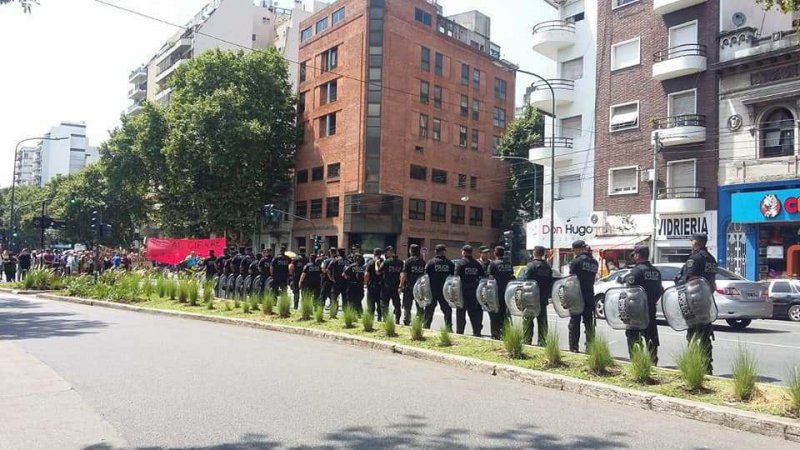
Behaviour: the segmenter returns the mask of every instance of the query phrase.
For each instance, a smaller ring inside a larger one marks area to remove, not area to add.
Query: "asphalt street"
[[[12,448],[52,448],[40,443],[59,439],[56,433],[75,413],[87,419],[87,428],[82,445],[62,443],[58,448],[371,448],[686,448],[797,448],[784,441],[656,413],[384,353],[303,337],[246,328],[0,294],[0,354],[12,354],[13,358],[0,358],[0,374],[15,373],[19,381],[31,378],[67,387],[69,409],[62,412],[54,401],[50,409],[31,409],[25,404],[29,398],[40,405],[52,392],[33,388],[25,383],[0,380],[0,398],[14,398],[15,402],[0,402],[0,417],[15,418],[0,428],[0,443],[15,443]],[[72,442],[76,442],[80,430],[74,430]]]

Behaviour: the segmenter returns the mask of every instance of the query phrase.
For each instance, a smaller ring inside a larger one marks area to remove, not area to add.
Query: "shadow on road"
[[[4,299],[0,304],[0,339],[14,340],[25,339],[40,339],[53,337],[72,336],[95,332],[91,330],[108,326],[105,322],[93,320],[69,319],[74,313],[64,313],[40,311],[34,311],[41,307],[35,303],[9,299]]]
[[[743,334],[750,334],[754,335],[763,334],[780,334],[791,333],[791,330],[768,329],[764,328],[756,328],[750,327],[742,329],[734,329],[728,326],[724,325],[714,325],[713,328],[715,332],[720,333]]]

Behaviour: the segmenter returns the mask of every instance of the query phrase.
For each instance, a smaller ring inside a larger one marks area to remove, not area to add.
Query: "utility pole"
[[[653,137],[653,163],[652,167],[653,172],[652,189],[652,233],[650,249],[651,261],[655,261],[657,228],[657,208],[658,186],[658,154],[661,152],[662,146],[658,131],[655,131]]]
[[[40,248],[44,251],[45,231],[46,226],[45,219],[45,213],[46,201],[43,201],[41,206],[40,229]]]

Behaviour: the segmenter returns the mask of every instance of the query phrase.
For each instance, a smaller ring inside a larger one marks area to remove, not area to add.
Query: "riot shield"
[[[413,287],[413,296],[418,306],[423,309],[425,308],[434,302],[432,292],[429,276],[426,274],[417,279]]]
[[[572,275],[555,281],[552,288],[552,303],[557,314],[562,318],[564,318],[583,313],[585,303],[583,298],[579,281],[576,276]]]
[[[225,290],[226,298],[233,298],[236,293],[236,283],[237,275],[231,273],[228,277],[226,288]]]
[[[235,291],[234,295],[238,298],[243,298],[245,294],[245,283],[244,285],[245,276],[244,276],[240,274],[236,277],[235,284]]]
[[[498,288],[496,280],[487,278],[482,278],[479,282],[476,292],[478,302],[485,311],[492,313],[497,313],[500,309]]]
[[[244,280],[243,282],[244,284],[243,289],[244,295],[245,297],[251,294],[252,293],[253,283],[253,276],[251,275],[247,275]]]
[[[670,327],[677,331],[683,331],[692,327],[709,324],[717,320],[718,312],[711,288],[707,281],[702,278],[696,278],[682,285],[668,288],[662,296],[662,310]]]
[[[451,275],[446,278],[443,288],[443,296],[450,306],[454,308],[464,308],[464,302],[461,279],[457,276]]]
[[[541,312],[540,293],[538,285],[535,281],[513,281],[508,284],[504,293],[504,299],[509,312],[512,316],[523,316],[534,317],[538,316]]]
[[[252,287],[251,289],[253,294],[260,297],[262,293],[263,289],[263,282],[262,275],[257,275],[253,280]]]
[[[648,306],[648,301],[646,291],[640,286],[627,286],[625,287],[611,288],[606,292],[604,301],[605,311],[605,319],[612,328],[618,330],[642,330],[646,329],[649,323]]]
[[[219,298],[224,298],[225,296],[225,291],[227,284],[227,275],[222,274],[224,275],[222,275],[216,279],[216,296]]]

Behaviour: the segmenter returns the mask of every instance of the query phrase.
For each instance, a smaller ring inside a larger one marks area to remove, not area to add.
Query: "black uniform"
[[[509,282],[515,278],[513,265],[507,259],[497,259],[489,263],[486,275],[494,278],[497,283],[499,302],[499,308],[497,313],[489,313],[490,319],[490,327],[492,339],[501,339],[504,322],[505,322],[508,315],[507,311],[507,307],[504,300],[504,293]]]
[[[425,262],[419,256],[410,256],[405,262],[402,271],[405,275],[405,284],[403,291],[402,305],[404,313],[404,324],[409,325],[411,321],[411,315],[412,303],[414,303],[413,289],[414,285],[419,278],[425,274]],[[420,309],[417,305],[417,313],[420,314]]]
[[[357,256],[352,258],[352,261],[347,264],[344,270],[343,274],[347,284],[347,292],[345,297],[348,305],[350,305],[361,315],[363,308],[365,271],[363,258]]]
[[[400,324],[401,312],[402,308],[399,290],[400,282],[400,275],[403,269],[403,262],[395,256],[384,260],[381,264],[378,270],[382,277],[381,304],[384,311],[388,311],[389,300],[391,300],[393,306],[396,323]]]
[[[271,287],[274,293],[277,295],[282,291],[287,290],[289,275],[289,265],[291,261],[289,257],[285,255],[277,255],[272,260],[270,266],[270,270],[272,281]]]
[[[327,267],[328,271],[327,275],[331,281],[331,289],[330,294],[331,302],[337,301],[343,307],[348,303],[347,294],[347,281],[344,277],[344,271],[347,265],[347,262],[345,256],[338,256],[329,261]],[[338,300],[340,296],[342,300]]]
[[[595,302],[594,297],[594,287],[595,279],[599,266],[598,262],[588,253],[582,253],[569,264],[570,274],[576,275],[579,281],[584,302],[584,310],[582,314],[571,315],[569,326],[569,342],[570,350],[574,352],[578,351],[580,335],[580,324],[582,319],[585,327],[587,347],[594,337],[594,330],[595,326],[594,319]]]
[[[710,286],[712,293],[716,290],[716,283],[717,261],[708,251],[705,247],[691,254],[678,276],[677,284],[684,284],[694,278],[702,277],[706,279]],[[711,324],[700,326],[692,327],[687,330],[687,340],[698,339],[708,361],[707,371],[710,375],[713,371],[712,360],[713,354],[712,350],[713,328]]]
[[[210,280],[217,275],[217,257],[213,256],[208,256],[203,262],[205,273],[206,279]]]
[[[314,301],[319,301],[319,295],[321,287],[322,275],[320,265],[318,261],[309,261],[302,269],[302,274],[306,274],[303,283],[299,287],[302,291],[310,293],[313,297]]]
[[[306,255],[300,254],[291,260],[293,268],[293,272],[291,275],[291,282],[290,286],[292,290],[294,302],[294,308],[298,310],[301,293],[299,287],[299,280],[302,270],[309,261]]]
[[[329,266],[333,261],[334,258],[329,256],[330,257],[325,257],[319,260],[321,268],[322,274],[321,286],[319,299],[324,306],[327,299],[331,297],[332,282],[328,276],[328,272]]]
[[[455,271],[455,264],[450,260],[443,256],[436,256],[425,265],[425,273],[429,276],[433,298],[433,302],[427,306],[424,312],[424,326],[427,330],[431,328],[433,317],[437,303],[438,303],[444,316],[445,327],[452,332],[452,308],[445,300],[443,294],[443,288],[447,277],[453,275]]]
[[[367,308],[369,313],[373,314],[377,313],[378,321],[382,320],[383,316],[383,310],[381,304],[382,276],[377,271],[377,265],[380,264],[380,259],[376,260],[372,260],[364,265],[365,273],[369,274],[369,280],[367,284]]]
[[[655,268],[648,260],[637,264],[624,278],[624,282],[631,286],[639,286],[643,287],[647,295],[648,301],[648,309],[649,323],[647,328],[643,331],[637,330],[626,330],[626,334],[629,352],[632,350],[634,344],[639,343],[643,337],[646,343],[650,353],[654,364],[658,363],[658,346],[660,345],[656,320],[656,312],[657,304],[663,292],[662,278],[660,271]]]
[[[456,313],[456,332],[459,334],[464,334],[466,322],[466,315],[469,314],[470,324],[471,324],[473,336],[481,336],[483,316],[483,311],[477,300],[476,293],[477,288],[480,278],[485,276],[483,265],[478,261],[471,257],[466,257],[461,259],[455,268],[455,275],[461,277],[462,290],[462,294],[464,301],[464,308],[457,308]]]
[[[539,346],[544,346],[548,330],[547,307],[551,294],[553,282],[553,271],[549,264],[543,259],[535,259],[527,265],[524,277],[524,280],[535,281],[539,287],[540,297],[540,314],[536,317],[537,327],[537,342]],[[526,343],[531,344],[533,335],[533,317],[526,317],[523,319]]]

